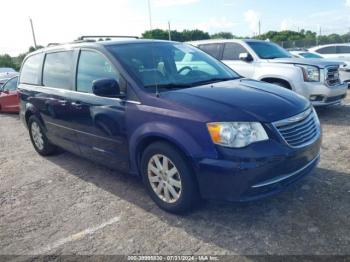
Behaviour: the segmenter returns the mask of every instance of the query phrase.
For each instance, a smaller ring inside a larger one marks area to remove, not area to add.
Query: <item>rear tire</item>
[[[169,144],[164,142],[156,142],[146,148],[142,155],[141,164],[141,170],[143,181],[150,196],[159,207],[166,211],[178,214],[187,212],[194,208],[200,199],[198,189],[197,183],[194,177],[192,170],[181,152]]]
[[[50,142],[47,138],[42,124],[40,120],[35,116],[34,115],[29,118],[28,123],[30,138],[35,150],[41,155],[43,156],[47,156],[52,155],[57,152],[57,147]]]

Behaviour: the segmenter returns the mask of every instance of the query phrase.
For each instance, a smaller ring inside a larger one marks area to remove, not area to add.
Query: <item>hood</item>
[[[234,80],[196,87],[192,88],[184,89],[162,93],[162,97],[175,102],[191,110],[202,113],[211,121],[255,121],[269,123],[284,119],[298,114],[307,109],[310,105],[309,101],[293,92],[284,88],[266,83],[247,79]]]
[[[276,58],[278,59],[273,59],[267,60],[268,62],[273,63],[295,64],[309,65],[316,66],[320,68],[324,68],[330,66],[339,66],[343,64],[343,62],[337,61],[331,61],[326,59],[318,58],[293,58]]]

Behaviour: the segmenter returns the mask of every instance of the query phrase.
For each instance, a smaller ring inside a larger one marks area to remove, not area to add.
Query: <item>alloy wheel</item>
[[[33,140],[35,145],[39,150],[43,150],[44,148],[44,141],[42,132],[40,126],[35,122],[33,122],[31,126],[31,132]]]
[[[167,203],[174,203],[180,198],[182,190],[181,176],[178,170],[171,160],[165,156],[160,154],[155,155],[149,160],[148,165],[147,173],[149,181],[153,190],[159,198],[163,201]]]

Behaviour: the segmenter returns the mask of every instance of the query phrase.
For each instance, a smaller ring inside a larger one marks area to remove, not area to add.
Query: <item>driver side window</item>
[[[226,43],[225,46],[223,54],[223,60],[234,60],[232,61],[240,60],[238,56],[242,53],[249,53],[243,46],[237,43]]]

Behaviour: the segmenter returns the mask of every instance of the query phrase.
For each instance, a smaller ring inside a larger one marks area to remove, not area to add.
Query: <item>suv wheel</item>
[[[141,161],[141,170],[144,183],[150,195],[157,205],[168,212],[177,213],[182,213],[188,211],[193,208],[199,199],[199,195],[196,182],[193,176],[191,169],[186,161],[178,150],[169,144],[161,142],[156,142],[158,143],[151,144],[143,153]]]
[[[35,116],[31,116],[28,121],[29,134],[30,134],[31,141],[36,151],[41,155],[46,156],[51,155],[56,152],[57,147],[50,143],[45,134],[44,131],[43,127],[39,119]]]

